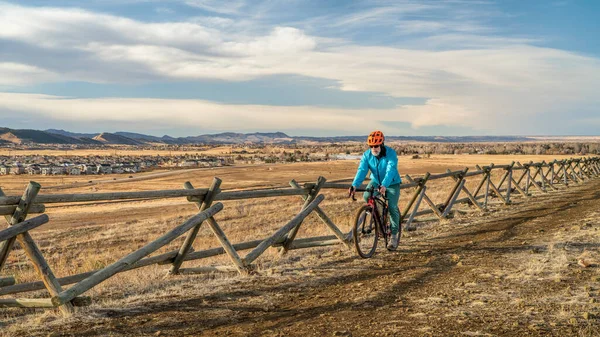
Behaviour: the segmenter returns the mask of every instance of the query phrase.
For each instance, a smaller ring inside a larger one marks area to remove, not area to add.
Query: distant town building
[[[19,175],[19,174],[23,174],[25,173],[25,169],[21,163],[17,162],[16,163],[15,162],[11,168],[10,173],[10,174]]]
[[[69,175],[80,175],[81,173],[81,168],[77,166],[72,166],[67,168],[67,171]]]
[[[104,164],[100,164],[97,169],[98,174],[111,174],[112,172],[112,168],[110,164],[102,163]]]

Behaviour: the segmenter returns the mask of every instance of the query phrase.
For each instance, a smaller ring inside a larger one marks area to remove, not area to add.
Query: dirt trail
[[[184,276],[200,283],[215,282],[210,288],[189,285],[189,291],[169,297],[157,298],[121,309],[102,308],[93,310],[79,319],[64,322],[54,329],[54,335],[89,336],[93,335],[230,336],[558,336],[600,336],[600,309],[599,305],[600,275],[597,258],[600,245],[600,179],[562,191],[538,196],[526,203],[520,198],[510,207],[502,206],[486,215],[459,216],[451,221],[420,223],[417,231],[406,234],[397,254],[380,251],[370,260],[359,259],[354,252],[330,248],[313,251],[311,259],[292,254],[268,271],[256,276],[208,281],[203,277]],[[577,264],[580,259],[587,259],[588,267],[584,268]],[[48,329],[28,332],[47,336]]]

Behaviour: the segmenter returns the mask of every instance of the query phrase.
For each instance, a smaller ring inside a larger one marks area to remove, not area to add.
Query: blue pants
[[[400,196],[400,184],[395,184],[389,186],[386,190],[386,197],[388,198],[388,202],[390,221],[390,228],[392,234],[397,234],[399,231],[399,227],[400,211],[398,205],[399,200]],[[366,203],[370,196],[370,192],[366,192],[362,195]],[[367,188],[373,187],[374,185],[377,191],[378,185],[372,181],[368,184]]]

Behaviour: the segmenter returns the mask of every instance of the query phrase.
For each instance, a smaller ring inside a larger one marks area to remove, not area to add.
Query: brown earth
[[[517,198],[510,207],[499,205],[485,215],[470,210],[450,220],[419,222],[417,232],[405,233],[399,251],[392,253],[380,249],[372,259],[359,259],[354,251],[332,248],[306,250],[301,254],[296,251],[256,275],[246,277],[200,276],[177,276],[172,287],[165,286],[161,296],[146,297],[142,294],[125,306],[103,306],[86,309],[71,319],[58,319],[47,315],[39,326],[11,330],[11,334],[39,336],[151,335],[162,336],[500,336],[600,336],[600,272],[598,267],[600,242],[600,179],[581,185],[534,197],[529,201]]]

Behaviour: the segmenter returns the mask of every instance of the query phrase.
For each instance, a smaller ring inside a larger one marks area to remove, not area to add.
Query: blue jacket
[[[396,152],[392,148],[385,146],[386,153],[385,157],[378,158],[372,155],[370,149],[364,152],[362,157],[354,180],[352,186],[357,187],[361,185],[369,170],[371,171],[370,179],[374,182],[387,188],[391,185],[401,183],[401,178],[398,172],[397,166],[398,164],[398,160]]]

